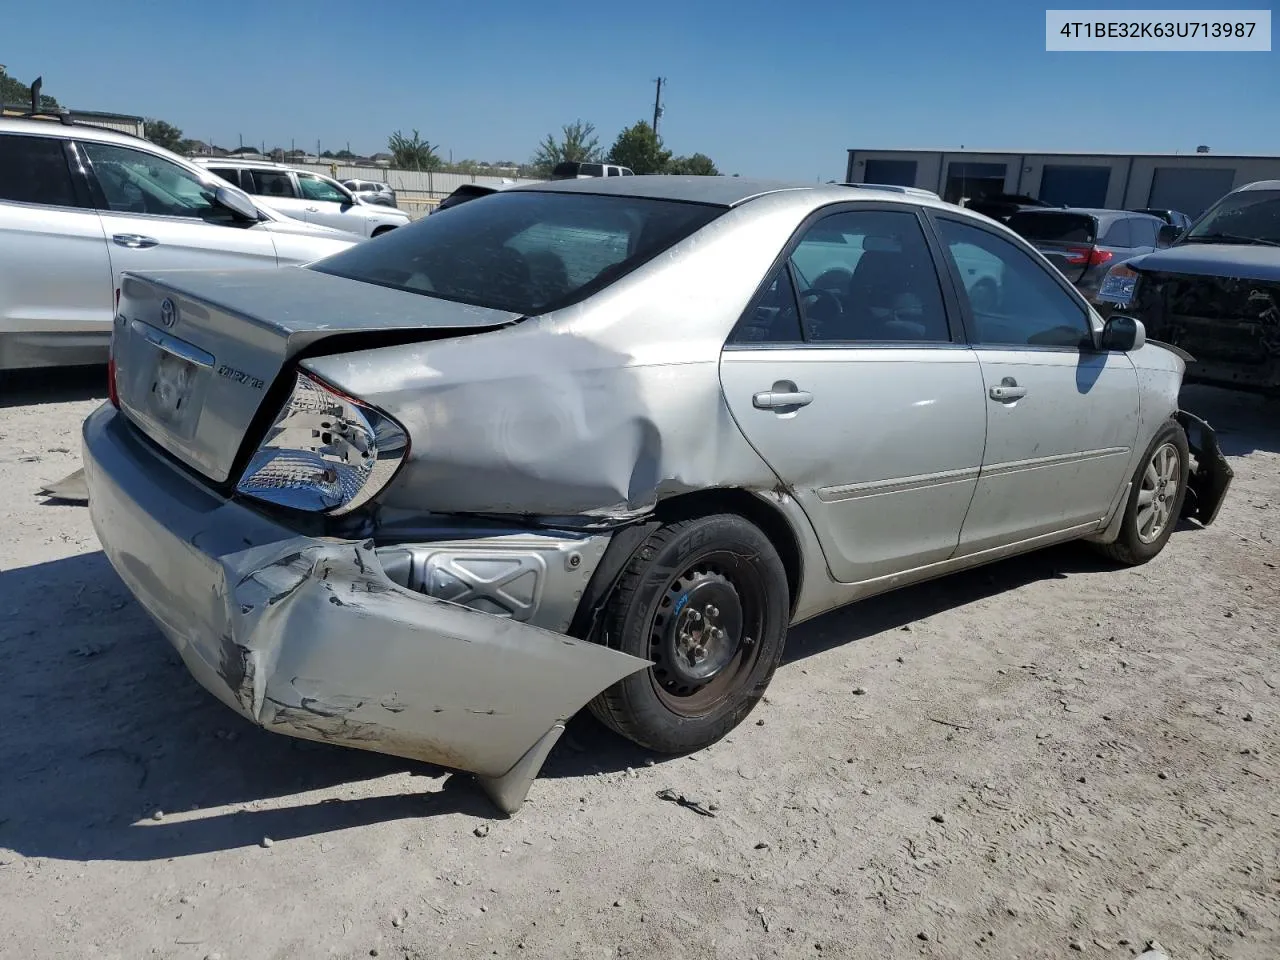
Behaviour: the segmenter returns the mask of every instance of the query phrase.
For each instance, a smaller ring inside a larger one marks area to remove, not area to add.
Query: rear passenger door
[[[909,205],[856,204],[811,220],[799,231],[745,313],[721,355],[721,379],[728,406],[744,435],[804,508],[821,542],[832,577],[846,583],[871,581],[949,558],[954,552],[979,473],[986,429],[982,377],[975,353],[958,340],[957,301],[951,288],[940,284],[933,249],[918,211]]]
[[[49,349],[58,348],[60,358],[68,362],[105,361],[113,311],[113,289],[106,240],[96,212],[91,206],[82,177],[73,175],[66,141],[56,138],[0,133],[0,367],[32,365]]]
[[[1007,237],[970,220],[935,213],[935,223],[958,281],[963,276],[962,255],[973,259],[975,249],[1002,263],[994,298],[980,301],[960,282],[969,336],[980,364],[986,420],[985,445],[978,485],[963,526],[957,555],[970,554],[1094,524],[1107,516],[1126,477],[1137,429],[1138,393],[1136,372],[1127,354],[1094,349],[1089,311],[1074,291],[1039,259]]]

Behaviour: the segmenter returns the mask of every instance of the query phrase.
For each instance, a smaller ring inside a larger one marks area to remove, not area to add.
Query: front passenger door
[[[351,210],[353,204],[350,196],[342,191],[338,186],[314,174],[300,172],[296,174],[300,191],[305,201],[304,210],[307,222],[365,235],[365,220]]]
[[[274,268],[278,263],[271,233],[239,219],[215,202],[213,176],[202,179],[184,167],[149,152],[115,144],[86,141],[77,145],[86,158],[99,196],[99,216],[106,235],[115,287],[119,288],[121,274],[126,271],[181,269],[234,269],[251,267]]]
[[[1006,237],[969,220],[939,214],[934,218],[957,280],[965,275],[959,261],[976,258],[975,250],[1000,263],[1000,269],[988,272],[995,284],[978,299],[975,288],[960,282],[970,339],[981,365],[986,413],[986,443],[977,488],[962,530],[957,555],[964,555],[1096,523],[1107,515],[1126,477],[1137,431],[1138,391],[1136,372],[1127,353],[1095,351],[1089,310],[1079,297],[1053,269]]]

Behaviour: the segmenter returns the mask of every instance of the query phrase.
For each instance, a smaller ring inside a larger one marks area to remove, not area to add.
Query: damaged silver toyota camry
[[[568,719],[585,705],[613,730],[656,752],[683,753],[707,746],[740,723],[761,697],[782,655],[787,626],[872,594],[1069,539],[1090,539],[1119,564],[1141,564],[1159,553],[1182,516],[1210,524],[1232,478],[1209,427],[1177,406],[1184,361],[1122,315],[1103,321],[1038,252],[1000,224],[919,193],[838,185],[800,186],[730,178],[636,177],[532,184],[476,199],[309,266],[273,272],[169,272],[126,276],[114,324],[110,399],[85,422],[84,456],[93,522],[112,565],[177,649],[198,681],[230,707],[271,731],[428,761],[476,775],[502,810],[515,812]]]

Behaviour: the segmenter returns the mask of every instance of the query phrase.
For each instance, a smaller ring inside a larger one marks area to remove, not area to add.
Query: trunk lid
[[[1098,236],[1098,220],[1087,214],[1052,211],[1019,211],[1009,218],[1007,225],[1039,250],[1073,285],[1083,279],[1095,250]]]
[[[169,271],[124,276],[113,334],[112,354],[119,407],[139,429],[181,461],[217,483],[228,481],[244,440],[264,404],[274,407],[284,401],[285,390],[272,390],[296,356],[329,338],[344,337],[344,349],[360,349],[362,337],[370,347],[381,334],[408,340],[477,333],[519,321],[520,314],[453,302],[321,273],[297,266],[276,270],[212,271]]]

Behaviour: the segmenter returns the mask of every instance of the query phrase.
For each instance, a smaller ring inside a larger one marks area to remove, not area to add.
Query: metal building
[[[999,193],[1025,195],[1056,204],[1117,209],[1157,208],[1179,210],[1195,218],[1229,190],[1258,180],[1280,179],[1280,156],[1217,155],[1207,152],[1180,154],[1115,154],[1072,152],[1035,152],[1023,150],[849,150],[846,178],[849,182],[882,183],[926,188],[953,202]]]

